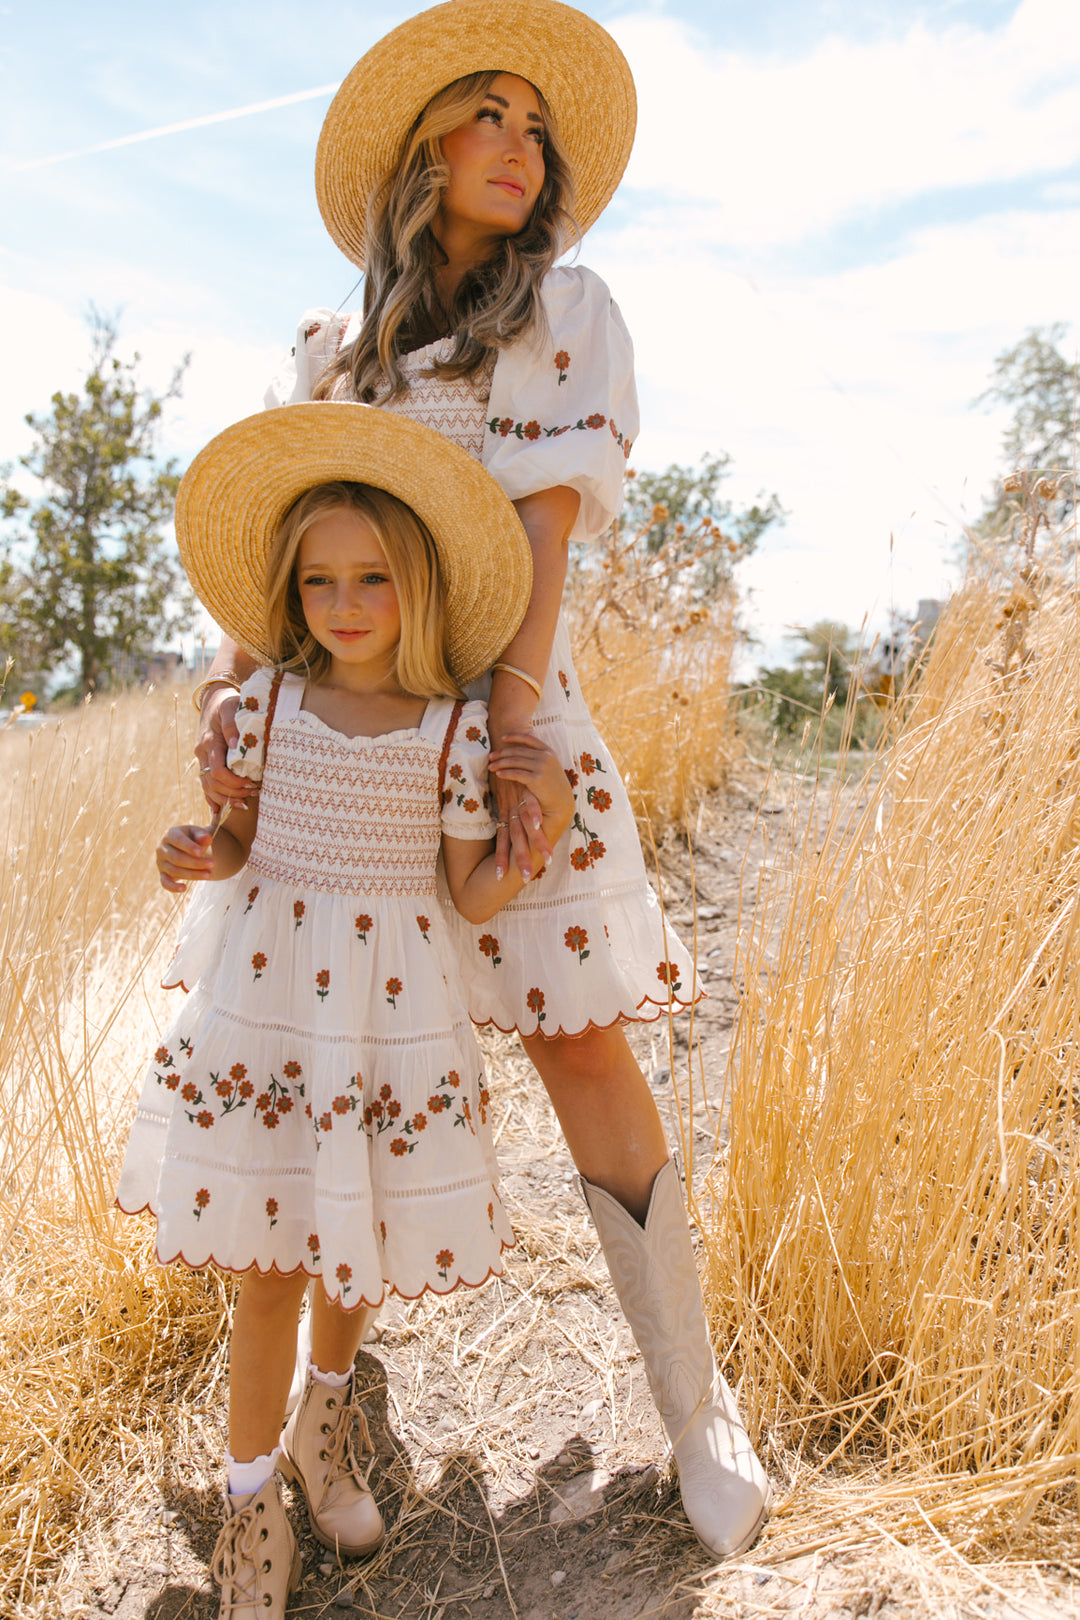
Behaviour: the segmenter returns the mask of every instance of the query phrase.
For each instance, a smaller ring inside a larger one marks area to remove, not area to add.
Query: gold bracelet
[[[201,708],[200,697],[211,687],[219,684],[228,686],[238,693],[243,683],[232,672],[208,677],[198,684],[191,695],[194,708],[201,716]]]
[[[532,688],[536,695],[538,701],[542,699],[542,686],[533,676],[521,669],[504,662],[496,662],[492,667],[493,671],[503,671],[516,676]]]

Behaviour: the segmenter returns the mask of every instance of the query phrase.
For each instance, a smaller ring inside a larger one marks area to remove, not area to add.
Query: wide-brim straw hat
[[[594,223],[614,193],[628,162],[636,121],[636,96],[630,68],[615,41],[596,21],[558,0],[448,0],[396,26],[361,58],[338,89],[323,125],[316,156],[316,190],[322,217],[337,246],[359,266],[364,264],[366,216],[371,196],[397,165],[409,130],[434,93],[466,74],[488,70],[511,73],[529,81],[541,91],[552,110],[572,167],[575,184],[575,216],[582,232]]]
[[[286,513],[301,494],[321,484],[341,480],[375,486],[399,498],[423,520],[435,540],[445,592],[449,666],[460,684],[473,680],[496,661],[519,627],[532,591],[532,552],[516,511],[500,487],[473,457],[432,429],[391,412],[357,403],[299,403],[255,414],[228,427],[199,453],[181,480],[176,506],[176,532],[182,563],[199,598],[218,625],[263,663],[271,660],[264,608],[265,567],[272,541]]]

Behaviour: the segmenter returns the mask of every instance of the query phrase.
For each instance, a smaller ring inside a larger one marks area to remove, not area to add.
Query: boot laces
[[[259,1522],[261,1511],[249,1503],[226,1519],[219,1534],[212,1557],[211,1573],[222,1589],[220,1614],[224,1620],[235,1611],[258,1604],[260,1594],[260,1565],[258,1549],[263,1539],[262,1527]]]
[[[368,1480],[375,1457],[365,1412],[350,1390],[349,1398],[336,1408],[333,1427],[328,1437],[326,1459],[329,1465],[326,1482],[328,1487],[340,1479],[351,1477],[368,1489]],[[354,1421],[358,1429],[362,1454],[372,1454],[366,1468],[362,1468],[355,1451]]]

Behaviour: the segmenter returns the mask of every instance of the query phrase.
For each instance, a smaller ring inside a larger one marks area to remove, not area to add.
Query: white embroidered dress
[[[526,1034],[575,1034],[624,1021],[657,1019],[670,1005],[679,1010],[701,995],[690,957],[665,921],[649,884],[632,811],[623,783],[589,716],[574,669],[567,626],[561,617],[533,728],[561,758],[576,793],[577,809],[571,833],[558,844],[548,870],[481,931],[448,911],[448,926],[457,940],[473,1020]],[[409,396],[387,408],[428,424],[479,458],[512,500],[565,484],[582,497],[572,540],[599,537],[621,508],[625,465],[638,424],[631,340],[606,285],[590,271],[577,267],[552,270],[541,288],[549,335],[535,343],[520,342],[500,352],[491,375],[474,384],[423,375],[434,359],[449,355],[452,339],[434,343],[403,358]],[[269,407],[309,399],[324,365],[359,332],[359,317],[312,309],[301,322],[294,354],[266,393]],[[469,690],[487,698],[490,676]],[[498,943],[496,969],[486,943],[494,935]]]
[[[453,704],[430,703],[419,727],[374,738],[346,738],[300,707],[304,682],[283,677],[263,758],[272,671],[259,671],[242,691],[240,748],[230,756],[231,767],[261,783],[258,829],[246,870],[228,882],[201,885],[165,983],[194,985],[148,1067],[116,1197],[129,1214],[149,1207],[157,1219],[160,1260],[321,1275],[327,1294],[348,1307],[379,1304],[387,1288],[407,1298],[479,1283],[502,1271],[502,1253],[514,1240],[499,1194],[485,1083],[452,943],[435,890],[440,834],[488,839],[494,830],[486,807],[487,737],[484,705],[466,703],[447,753],[444,744]]]

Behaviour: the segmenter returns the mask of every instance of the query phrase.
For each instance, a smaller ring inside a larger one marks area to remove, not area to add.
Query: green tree
[[[1062,349],[1068,329],[1065,323],[1057,322],[1045,327],[1031,327],[1017,344],[997,355],[990,385],[974,403],[978,405],[1006,404],[1013,407],[1013,418],[1002,443],[1007,472],[1020,471],[1036,475],[1063,474],[1050,520],[1059,523],[1067,521],[1075,506],[1075,488],[1071,477],[1078,431],[1078,375],[1076,365],[1067,359]],[[1025,509],[1024,489],[1005,490],[1004,479],[997,484],[977,527],[980,534],[1012,536]]]
[[[695,537],[707,521],[722,531],[729,544],[709,549],[687,580],[700,595],[711,596],[730,579],[733,565],[753,552],[766,529],[786,515],[777,495],[760,495],[752,505],[740,511],[719,492],[722,484],[729,475],[732,457],[725,453],[704,454],[697,467],[672,464],[660,473],[640,472],[630,480],[621,525],[623,534],[649,526],[647,545],[650,553],[690,551],[696,543]]]
[[[168,389],[160,397],[139,386],[136,355],[130,362],[117,358],[115,323],[95,313],[91,319],[91,366],[81,393],[55,393],[49,414],[24,418],[36,435],[33,447],[19,462],[40,484],[41,494],[32,501],[10,482],[0,483],[0,514],[9,524],[0,538],[0,597],[8,649],[28,673],[73,663],[84,695],[107,685],[120,654],[142,655],[179,627],[189,600],[178,560],[161,535],[170,518],[179,478],[173,462],[159,463],[156,458],[163,404],[178,395],[187,359],[177,370]]]

